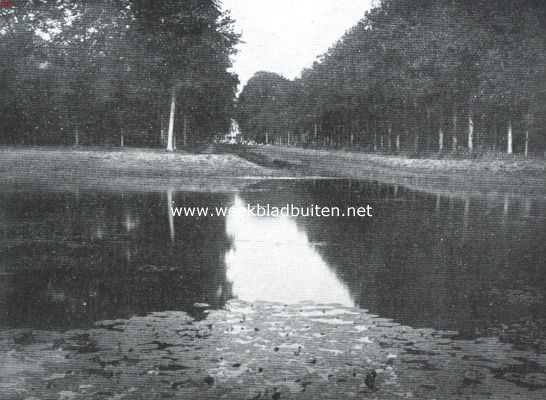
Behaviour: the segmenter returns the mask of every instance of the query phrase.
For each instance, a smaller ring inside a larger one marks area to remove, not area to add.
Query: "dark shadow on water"
[[[198,318],[206,318],[205,308],[222,308],[233,296],[248,301],[337,303],[365,308],[371,312],[411,326],[456,330],[462,338],[487,335],[491,327],[545,317],[546,301],[545,201],[479,197],[460,199],[426,194],[376,182],[330,181],[263,181],[238,194],[198,194],[172,190],[164,193],[125,194],[84,192],[67,194],[34,192],[2,194],[0,212],[0,325],[4,327],[24,327],[59,329],[88,326],[98,320],[122,318],[165,310],[183,310]],[[178,206],[218,207],[231,205],[244,209],[248,204],[336,206],[342,208],[371,204],[375,210],[373,218],[259,218],[242,214],[225,217],[169,217],[171,201]]]
[[[268,182],[253,186],[254,191],[244,195],[246,201],[284,205],[288,203],[338,206],[342,210],[349,206],[374,205],[374,218],[295,218],[296,222],[321,257],[347,286],[357,305],[383,317],[392,318],[407,325],[459,331],[461,337],[473,337],[488,334],[488,327],[544,317],[546,307],[545,242],[546,202],[515,201],[508,197],[500,198],[483,197],[460,199],[431,195],[377,182],[318,181],[314,182],[285,182],[279,185]]]
[[[204,318],[203,308],[195,303],[205,303],[214,308],[221,308],[231,296],[223,259],[230,246],[223,218],[169,218],[169,200],[190,205],[229,205],[230,197],[225,195],[170,193],[161,194],[80,194],[32,193],[3,195],[2,217],[3,221],[1,260],[2,286],[0,290],[0,324],[7,326],[63,329],[88,325],[98,320],[124,318],[154,311],[185,310],[197,318]]]

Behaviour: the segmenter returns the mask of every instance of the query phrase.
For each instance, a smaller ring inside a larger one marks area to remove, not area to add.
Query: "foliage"
[[[1,10],[0,37],[0,141],[7,143],[43,144],[50,143],[73,144],[76,140],[84,144],[118,144],[124,134],[126,143],[138,145],[159,145],[160,131],[166,123],[170,88],[175,87],[183,99],[177,112],[186,116],[190,124],[190,139],[194,141],[206,140],[218,130],[227,129],[233,110],[237,78],[228,71],[235,46],[239,39],[232,29],[233,22],[229,15],[222,13],[218,2],[190,0],[157,2],[142,0],[101,0],[90,2],[67,0],[31,0],[17,2],[13,8]]]
[[[305,144],[345,146],[357,146],[389,152],[425,152],[447,150],[452,141],[458,145],[483,149],[505,149],[509,122],[514,125],[516,150],[523,151],[525,136],[524,131],[529,132],[531,147],[537,152],[544,148],[544,118],[546,114],[544,85],[546,74],[546,4],[536,0],[455,1],[447,0],[384,0],[381,5],[371,10],[309,69],[302,72],[301,79],[284,83],[287,91],[276,96],[296,99],[295,104],[285,101],[281,110],[261,101],[253,88],[254,79],[244,89],[238,103],[238,115],[244,135],[260,139],[265,130],[284,137],[288,133],[281,127],[288,125],[292,132],[299,132],[299,142]],[[263,93],[274,89],[275,82],[271,79],[268,86],[262,88]],[[247,123],[258,117],[262,123]],[[264,112],[268,118],[259,118]],[[440,128],[444,137],[440,138]]]

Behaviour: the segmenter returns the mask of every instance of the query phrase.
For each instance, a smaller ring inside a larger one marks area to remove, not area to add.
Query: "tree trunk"
[[[371,137],[370,126],[369,121],[367,118],[365,121],[365,132],[363,136],[364,136],[366,143],[368,142],[368,141]]]
[[[431,148],[431,140],[433,136],[433,131],[432,120],[431,116],[432,112],[428,106],[426,108],[426,126],[424,131],[426,140],[426,146],[425,151],[427,151],[428,152]]]
[[[439,148],[439,152],[442,153],[444,149],[444,133],[442,127],[440,127],[438,133]]]
[[[269,136],[268,131],[266,131],[265,142],[266,145],[269,144]]]
[[[185,147],[187,146],[188,138],[188,123],[189,125],[188,119],[186,115],[184,115],[183,120],[183,146]]]
[[[510,118],[508,122],[507,142],[507,154],[509,154],[509,155],[513,154],[513,130],[512,121]]]
[[[389,126],[387,134],[387,152],[389,152],[390,153],[392,149],[392,124],[389,124]]]
[[[160,142],[159,140],[160,146],[164,146],[166,143],[166,139],[165,135],[164,124],[161,112],[161,104],[162,103],[158,102],[158,113],[160,129]]]
[[[75,130],[75,146],[79,146],[79,127],[80,126],[76,125]]]
[[[474,122],[473,118],[472,111],[469,111],[468,122],[468,149],[471,153],[472,152],[474,147]]]
[[[453,148],[451,149],[455,152],[457,149],[457,143],[458,145],[457,136],[457,127],[458,123],[457,114],[457,110],[456,105],[454,105],[453,110],[453,125],[452,142]]]
[[[120,147],[123,148],[124,146],[124,132],[122,128],[120,131]]]
[[[414,151],[417,155],[419,152],[419,150],[420,136],[418,132],[415,132],[414,141]]]
[[[529,146],[529,131],[527,130],[525,134],[525,158],[528,158]]]
[[[494,125],[494,134],[495,134],[494,138],[493,151],[497,152],[499,141],[499,127],[497,122],[495,120]]]
[[[171,152],[175,150],[174,143],[174,124],[175,120],[176,102],[176,91],[174,87],[173,87],[171,95],[171,101],[170,112],[168,132],[167,139],[167,151]]]
[[[525,141],[525,148],[524,152],[525,154],[525,158],[528,158],[529,150],[529,132],[531,124],[531,115],[528,113],[526,116],[526,122]]]
[[[399,153],[400,153],[400,134],[397,134],[396,137],[396,152]]]
[[[485,129],[486,131],[485,124],[485,114],[481,113],[479,121],[479,125],[477,130],[476,128],[476,136],[475,140],[476,148],[479,150],[483,148],[483,139],[485,135]]]

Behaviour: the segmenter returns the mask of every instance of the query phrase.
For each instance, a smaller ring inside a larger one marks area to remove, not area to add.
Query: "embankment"
[[[262,165],[281,165],[297,175],[310,175],[354,179],[377,180],[386,183],[404,186],[433,193],[446,193],[463,195],[521,196],[542,197],[546,196],[546,169],[544,160],[501,159],[497,160],[477,159],[412,159],[403,157],[334,150],[320,150],[267,145],[269,146],[234,146],[232,152]]]
[[[116,149],[53,147],[34,148],[18,147],[2,147],[0,151],[0,184],[4,190],[21,190],[29,188],[38,188],[47,190],[93,189],[108,190],[135,190],[158,191],[182,187],[190,191],[231,191],[244,186],[256,179],[280,176],[282,171],[258,165],[232,154],[191,154],[182,152],[168,153],[162,150],[140,149]]]

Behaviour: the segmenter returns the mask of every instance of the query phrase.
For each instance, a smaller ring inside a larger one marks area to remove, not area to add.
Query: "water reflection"
[[[215,308],[221,308],[232,295],[225,274],[224,256],[230,245],[223,219],[178,218],[175,223],[167,207],[169,201],[184,201],[191,205],[230,205],[231,196],[198,194],[189,196],[171,191],[167,195],[159,193],[143,194],[81,193],[77,196],[67,193],[26,193],[4,194],[2,200],[4,218],[0,252],[0,272],[3,276],[0,291],[0,325],[17,327],[66,328],[87,326],[97,320],[129,317],[154,311],[173,310],[184,310],[199,318],[204,317],[201,309],[194,307],[194,303],[206,303]]]
[[[180,192],[129,194],[83,192],[77,193],[4,193],[0,195],[0,325],[51,328],[86,326],[97,320],[127,317],[152,311],[184,310],[199,318],[206,316],[194,303],[207,303],[213,308],[222,308],[233,296],[248,301],[262,300],[286,303],[305,301],[359,306],[379,315],[416,327],[451,329],[473,336],[484,334],[493,326],[546,317],[545,233],[546,203],[540,199],[516,201],[508,195],[459,198],[421,193],[405,188],[364,181],[269,181],[258,183],[235,197],[231,194],[203,194]],[[172,217],[169,208],[171,202],[185,206],[214,207],[234,205],[240,209],[251,203],[308,206],[314,204],[343,207],[373,203],[375,214],[374,218],[273,218],[251,217],[241,211],[228,217]]]
[[[534,319],[546,312],[546,277],[544,273],[546,256],[544,227],[546,204],[542,202],[520,204],[509,197],[471,197],[461,198],[437,196],[373,182],[331,182],[319,181],[276,184],[264,183],[256,187],[256,192],[242,194],[245,200],[282,205],[287,203],[334,205],[341,207],[374,203],[377,214],[373,219],[337,218],[299,218],[295,221],[311,243],[320,243],[316,250],[328,265],[349,288],[352,297],[358,305],[384,317],[388,317],[412,326],[458,330],[462,334],[472,336],[486,334],[488,327]]]
[[[167,192],[166,210],[168,217],[169,228],[170,238],[171,242],[175,243],[174,217],[172,211],[171,213],[171,208],[174,204],[173,199],[173,192],[170,188]]]
[[[227,217],[226,229],[233,242],[233,248],[226,254],[227,278],[231,282],[234,296],[245,301],[264,301],[291,304],[308,301],[325,304],[334,303],[352,307],[356,304],[349,292],[348,288],[335,274],[309,241],[306,233],[300,229],[290,217],[269,218],[252,216],[246,213],[246,203],[237,195],[231,215]]]

